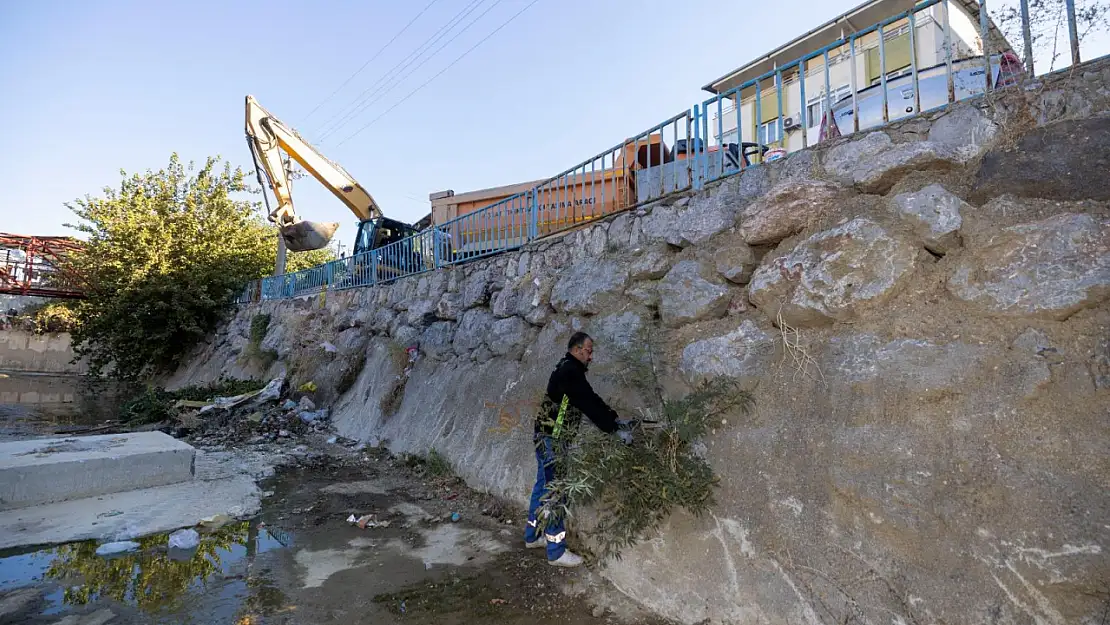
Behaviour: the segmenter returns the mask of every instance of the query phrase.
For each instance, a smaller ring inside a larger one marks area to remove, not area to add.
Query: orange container
[[[568,173],[547,181],[535,181],[480,190],[456,195],[451,190],[430,195],[433,223],[446,227],[452,247],[456,252],[477,253],[521,245],[529,239],[530,215],[534,192],[537,214],[535,236],[541,237],[574,227],[629,208],[635,203],[635,170],[671,161],[673,157],[658,134],[633,141]]]

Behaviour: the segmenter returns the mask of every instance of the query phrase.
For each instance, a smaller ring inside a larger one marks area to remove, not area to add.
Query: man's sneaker
[[[526,548],[530,549],[545,548],[547,544],[546,538],[541,535],[540,537],[533,541],[525,543]]]
[[[567,550],[556,560],[549,560],[548,563],[553,566],[566,567],[577,567],[583,563],[583,559],[579,556]]]

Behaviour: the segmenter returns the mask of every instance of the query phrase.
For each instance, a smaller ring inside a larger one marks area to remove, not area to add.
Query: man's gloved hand
[[[631,445],[633,441],[632,435],[630,431],[621,430],[617,432],[617,436],[627,445]]]

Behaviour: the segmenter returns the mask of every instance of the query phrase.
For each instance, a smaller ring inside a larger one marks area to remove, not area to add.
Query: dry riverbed
[[[392,456],[381,449],[329,441],[328,433],[310,433],[296,440],[208,447],[205,453],[272,457],[277,473],[262,482],[262,511],[253,518],[201,530],[201,544],[193,553],[167,550],[167,533],[139,539],[140,550],[110,558],[95,555],[96,543],[81,543],[0,553],[0,623],[84,625],[171,623],[299,624],[418,623],[656,623],[588,569],[565,570],[547,566],[542,550],[526,550],[521,542],[523,511],[471,490],[436,464]],[[348,519],[367,517],[364,530]]]

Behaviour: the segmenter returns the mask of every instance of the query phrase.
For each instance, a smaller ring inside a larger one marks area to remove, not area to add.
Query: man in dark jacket
[[[569,441],[573,440],[584,413],[601,431],[618,434],[626,443],[631,443],[631,421],[620,420],[617,414],[594,392],[585,376],[593,354],[593,340],[586,334],[578,331],[569,339],[567,352],[550,376],[544,400],[535,421],[534,438],[538,468],[536,482],[532,493],[525,536],[526,545],[530,548],[546,547],[549,565],[572,567],[582,563],[581,557],[567,550],[565,544],[566,533],[561,516],[548,522],[545,528],[541,528],[537,515],[547,489],[547,484],[556,478],[558,465]]]

